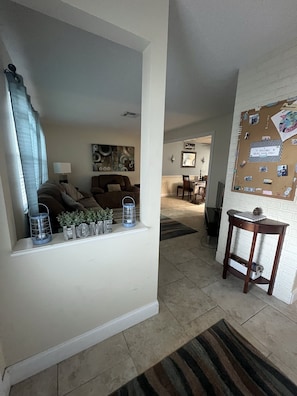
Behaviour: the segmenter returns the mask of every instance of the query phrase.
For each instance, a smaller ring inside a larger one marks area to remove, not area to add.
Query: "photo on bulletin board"
[[[297,97],[266,105],[256,109],[252,109],[242,112],[240,121],[238,142],[232,187],[232,191],[260,196],[264,196],[288,200],[294,200],[297,180]]]

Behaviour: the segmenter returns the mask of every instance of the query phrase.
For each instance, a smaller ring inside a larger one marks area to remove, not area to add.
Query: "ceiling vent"
[[[126,111],[120,115],[123,117],[133,118],[137,118],[139,115],[139,114],[132,112]]]

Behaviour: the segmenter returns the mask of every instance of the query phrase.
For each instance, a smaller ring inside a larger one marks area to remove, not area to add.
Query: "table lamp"
[[[71,163],[55,162],[53,165],[54,173],[60,175],[59,180],[60,183],[68,183],[67,173],[68,174],[72,173],[71,172]]]

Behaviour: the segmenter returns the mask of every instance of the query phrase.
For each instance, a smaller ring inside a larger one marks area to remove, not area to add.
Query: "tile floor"
[[[234,327],[297,384],[297,304],[287,305],[254,286],[247,295],[242,293],[242,281],[228,274],[227,280],[222,280],[222,266],[215,261],[215,240],[207,242],[204,226],[204,205],[195,205],[174,197],[162,199],[161,213],[198,230],[196,233],[160,242],[159,294],[160,314],[139,324],[12,387],[10,396],[105,396],[140,373],[222,318],[226,318]]]

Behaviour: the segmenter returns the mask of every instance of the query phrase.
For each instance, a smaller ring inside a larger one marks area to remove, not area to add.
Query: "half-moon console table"
[[[227,212],[229,219],[229,225],[223,270],[223,278],[226,279],[227,271],[244,280],[244,285],[243,292],[247,294],[249,282],[260,284],[269,284],[267,295],[272,295],[282,247],[285,235],[286,229],[289,224],[276,221],[271,219],[267,219],[255,222],[244,220],[234,216],[235,214],[241,212],[236,210],[229,210]],[[257,237],[258,234],[278,234],[279,236],[270,279],[267,279],[261,276],[255,279],[251,279],[250,276],[252,268],[253,260]],[[234,227],[253,232],[253,236],[248,261],[230,252],[233,230]],[[246,267],[246,274],[244,274],[229,265],[229,260],[232,259]]]

